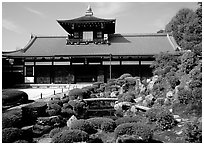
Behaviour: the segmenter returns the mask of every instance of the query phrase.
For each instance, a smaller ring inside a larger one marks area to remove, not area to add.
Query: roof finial
[[[89,4],[86,12],[86,16],[92,16],[93,14],[92,10],[90,5]]]

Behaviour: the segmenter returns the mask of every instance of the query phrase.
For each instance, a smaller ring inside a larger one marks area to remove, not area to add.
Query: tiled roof
[[[167,52],[174,53],[177,48],[178,50],[178,45],[176,44],[172,35],[162,34],[114,34],[109,37],[111,45],[103,44],[98,44],[98,45],[91,43],[87,45],[66,45],[66,40],[67,36],[34,36],[25,47],[21,50],[9,53],[3,53],[4,56],[18,56],[22,57],[31,56],[63,56],[68,55],[66,56],[83,55],[111,55],[109,54],[116,55],[121,55],[125,56],[130,55],[153,55],[158,54],[161,52]]]
[[[78,18],[67,20],[57,20],[60,24],[60,22],[63,23],[82,23],[85,22],[83,23],[88,22],[106,22],[115,21],[115,19],[103,19],[93,16],[83,16]]]

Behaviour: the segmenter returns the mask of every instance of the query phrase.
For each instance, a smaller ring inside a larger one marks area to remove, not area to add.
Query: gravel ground
[[[82,87],[90,85],[91,84],[72,84],[65,88],[33,88],[17,89],[13,89],[11,90],[16,90],[23,91],[28,94],[28,99],[31,100],[37,100],[41,98],[41,94],[42,94],[42,98],[44,99],[54,95],[54,93],[55,91],[55,94],[64,93],[68,93],[69,91],[70,90],[74,88],[82,88]]]

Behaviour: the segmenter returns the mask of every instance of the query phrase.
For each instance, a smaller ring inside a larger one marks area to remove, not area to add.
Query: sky
[[[197,2],[2,2],[2,51],[10,51],[24,48],[27,43],[29,42],[31,34],[40,35],[63,35],[67,35],[66,31],[58,24],[56,20],[61,19],[71,19],[79,17],[84,16],[88,5],[90,5],[93,11],[94,17],[116,19],[116,33],[155,33],[160,30],[165,28],[165,26],[180,9],[185,8],[189,8],[194,10],[198,8]]]

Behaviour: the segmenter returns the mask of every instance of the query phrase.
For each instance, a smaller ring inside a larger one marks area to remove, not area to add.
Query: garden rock
[[[145,99],[145,100],[150,101],[152,101],[154,97],[152,94],[150,94],[146,96]]]
[[[130,102],[120,102],[114,105],[114,107],[115,110],[123,110],[122,107],[123,106],[129,106],[130,108],[131,104]]]
[[[174,92],[171,91],[167,92],[166,97],[167,98],[172,98],[173,97],[173,93]]]
[[[72,123],[76,121],[77,119],[73,114],[67,122],[67,127],[70,128],[71,128]]]
[[[135,99],[134,99],[136,103],[138,103],[142,101],[143,99],[143,97],[139,97]]]
[[[39,117],[37,120],[37,124],[45,125],[54,126],[52,127],[56,126],[54,127],[59,126],[60,126],[61,121],[60,120],[59,116],[53,116],[49,117]]]
[[[133,135],[122,135],[124,136],[120,136],[116,139],[116,143],[144,143],[144,142],[141,137],[140,137]]]

